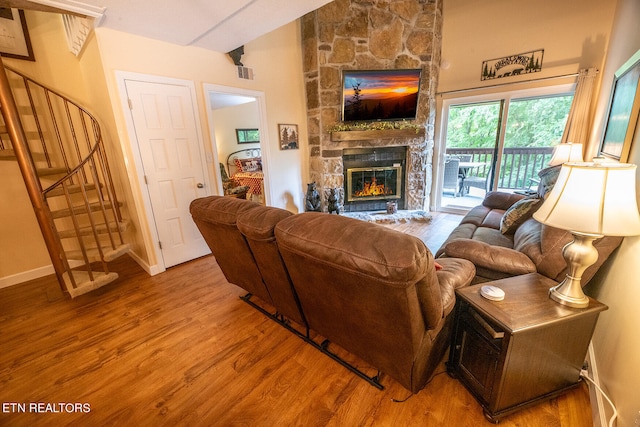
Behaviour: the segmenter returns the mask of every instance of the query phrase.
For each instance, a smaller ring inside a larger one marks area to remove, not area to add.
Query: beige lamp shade
[[[583,144],[575,144],[570,142],[566,143],[557,145],[554,149],[553,154],[548,166],[553,166],[560,165],[567,162],[583,162]]]
[[[581,233],[611,236],[627,236],[640,235],[640,215],[637,207],[635,186],[636,180],[636,165],[617,163],[563,163],[555,185],[543,204],[534,215],[535,220],[550,226]]]

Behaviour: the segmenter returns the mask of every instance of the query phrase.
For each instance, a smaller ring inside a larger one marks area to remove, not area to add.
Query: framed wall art
[[[243,129],[236,129],[237,144],[260,143],[259,129],[255,128],[247,128]]]
[[[298,126],[295,124],[279,124],[278,126],[280,147],[281,150],[295,149],[299,149],[299,145]]]
[[[0,56],[35,61],[23,10],[11,8],[0,8]]]
[[[638,51],[614,74],[614,78],[604,132],[600,148],[600,155],[622,162],[627,161],[640,111],[640,51]]]

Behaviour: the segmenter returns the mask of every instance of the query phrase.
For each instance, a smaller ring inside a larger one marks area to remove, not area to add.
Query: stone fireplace
[[[439,70],[442,23],[442,0],[336,0],[302,18],[303,66],[306,90],[310,161],[310,179],[316,183],[322,199],[322,209],[326,211],[330,189],[336,188],[342,206],[353,204],[353,196],[347,193],[348,177],[343,159],[348,157],[351,149],[371,149],[403,147],[405,154],[399,198],[404,209],[424,209],[428,201],[431,184],[431,163],[433,151],[433,135],[435,116],[435,91]],[[341,124],[341,70],[412,69],[422,69],[417,116],[414,123],[420,129],[393,129],[383,130],[333,131],[336,126]],[[388,199],[377,199],[380,206],[370,210],[377,210]]]

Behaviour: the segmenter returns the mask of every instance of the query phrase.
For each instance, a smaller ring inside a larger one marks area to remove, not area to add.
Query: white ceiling
[[[194,46],[225,53],[295,20],[307,13],[326,4],[333,0],[143,0],[81,0],[80,2],[71,0],[31,0],[34,2],[69,10],[78,4],[105,8],[104,13],[99,26],[186,46]]]

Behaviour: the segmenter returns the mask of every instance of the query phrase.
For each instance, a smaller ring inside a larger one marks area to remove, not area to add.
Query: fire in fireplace
[[[346,195],[349,202],[362,198],[366,198],[370,200],[389,199],[397,199],[401,197],[400,192],[401,185],[402,167],[399,165],[395,166],[378,168],[351,168],[347,170],[347,191]]]
[[[404,199],[406,147],[383,147],[379,148],[355,149],[343,149],[343,165],[345,177],[344,200],[344,208],[346,212],[385,210],[387,201],[395,201],[400,209],[404,209]]]

